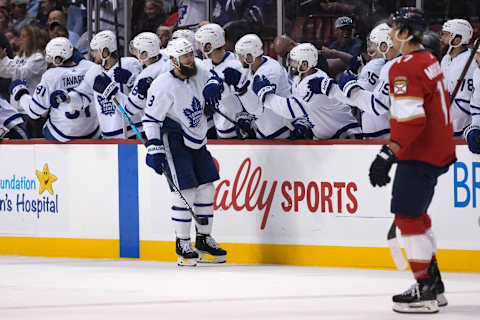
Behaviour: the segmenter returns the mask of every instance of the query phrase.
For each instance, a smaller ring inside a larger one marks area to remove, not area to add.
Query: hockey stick
[[[119,36],[120,36],[119,32],[118,19],[118,0],[113,0],[112,3],[114,14],[114,21],[115,27],[116,41],[118,60],[118,64],[120,69],[122,69],[121,59],[122,55],[120,53],[120,41]],[[125,139],[127,139],[127,124],[125,120],[125,118],[122,122],[122,127],[124,138]],[[123,86],[120,82],[120,90],[123,94],[123,91],[124,93]],[[126,42],[126,39],[124,39],[124,42]]]
[[[179,188],[175,184],[169,174],[162,165],[163,174],[166,178],[168,183],[177,194],[184,203],[195,221],[200,225],[208,225],[208,217],[199,217],[194,213],[193,209],[184,197]],[[146,148],[146,143],[138,130],[135,125],[127,114],[124,108],[118,101],[114,95],[112,99],[115,104],[120,111],[123,117],[130,126],[134,131],[138,138]]]
[[[246,138],[250,135],[242,129],[239,125],[238,122],[232,119],[228,116],[222,112],[216,107],[215,106],[214,111],[223,117],[228,121],[238,128],[242,137],[245,138]]]
[[[466,63],[458,80],[450,99],[450,103],[453,103],[456,96],[465,77],[477,51],[479,47],[480,43],[480,38],[477,38],[474,43],[474,46]]]

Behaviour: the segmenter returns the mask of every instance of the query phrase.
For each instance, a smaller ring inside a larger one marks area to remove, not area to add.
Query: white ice
[[[126,260],[91,260],[35,258],[0,256],[0,319],[80,319],[84,320],[101,319],[173,319],[263,319],[283,320],[288,319],[364,319],[368,320],[413,319],[447,319],[451,320],[480,319],[480,274],[443,273],[450,304],[435,315],[411,315],[397,314],[391,311],[391,295],[407,289],[413,282],[410,272],[374,270],[260,265],[204,265],[197,267],[178,267],[173,263]]]

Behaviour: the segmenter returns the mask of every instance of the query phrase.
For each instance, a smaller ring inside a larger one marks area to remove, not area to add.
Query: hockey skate
[[[177,265],[180,266],[196,266],[198,261],[199,257],[198,253],[192,248],[192,244],[190,240],[191,239],[183,239],[177,238],[176,241],[176,254],[178,258],[177,261]]]
[[[437,295],[436,289],[433,285],[433,278],[422,280],[420,280],[403,293],[398,295],[393,296],[393,310],[400,313],[435,313],[439,311],[438,303],[436,299]]]
[[[212,236],[203,234],[197,233],[195,244],[195,250],[197,251],[200,258],[198,262],[201,263],[226,263],[226,257],[227,252],[219,246]]]
[[[437,297],[436,297],[438,304],[439,307],[443,307],[448,305],[448,301],[444,295],[445,289],[443,281],[442,281],[440,272],[438,268],[438,265],[436,261],[433,261],[430,266],[430,268],[429,272],[432,276],[434,280],[433,285],[437,294]]]

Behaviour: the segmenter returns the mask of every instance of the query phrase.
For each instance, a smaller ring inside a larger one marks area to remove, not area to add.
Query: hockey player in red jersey
[[[391,36],[395,49],[399,50],[402,54],[392,66],[389,72],[390,95],[391,103],[390,111],[391,136],[389,144],[383,146],[370,167],[369,177],[373,186],[383,186],[390,182],[389,171],[393,163],[398,162],[395,174],[392,192],[391,211],[395,216],[395,222],[403,236],[405,249],[413,275],[417,281],[412,287],[403,293],[393,296],[393,311],[405,313],[433,313],[439,311],[439,307],[448,304],[443,294],[444,288],[435,256],[436,242],[431,229],[431,221],[427,211],[433,196],[438,177],[448,171],[449,166],[456,160],[453,139],[453,129],[450,118],[450,108],[448,94],[443,83],[444,78],[438,60],[421,46],[422,37],[427,25],[423,11],[415,8],[402,8],[392,16],[392,27]]]

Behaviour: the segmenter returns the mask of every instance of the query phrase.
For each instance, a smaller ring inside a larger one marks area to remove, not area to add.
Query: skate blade
[[[436,299],[438,303],[439,308],[440,307],[444,307],[448,305],[448,301],[444,295],[445,294],[437,294],[437,299]]]
[[[177,256],[177,265],[180,266],[196,266],[197,264],[197,259],[187,259],[180,256]]]
[[[214,256],[210,254],[203,252],[197,251],[199,254],[199,258],[198,263],[210,263],[214,264],[225,263],[226,261],[226,257],[224,256]]]
[[[439,308],[437,300],[429,300],[425,301],[410,303],[393,303],[393,311],[400,313],[435,313],[439,311]]]

